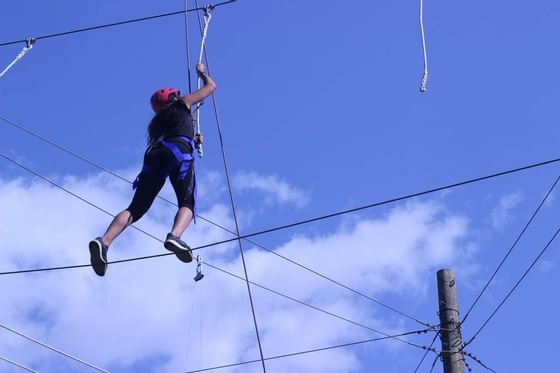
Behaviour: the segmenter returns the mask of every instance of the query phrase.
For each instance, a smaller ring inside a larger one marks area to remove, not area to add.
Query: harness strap
[[[161,140],[156,143],[156,145],[161,144],[175,156],[176,162],[180,164],[178,179],[183,180],[186,176],[190,163],[194,161],[194,158],[191,153],[182,153],[178,146],[170,141]],[[162,178],[165,178],[169,176],[169,172],[165,170],[158,169],[145,164],[144,164],[141,171],[133,183],[133,190],[137,188],[139,179],[142,173],[146,173],[158,176]],[[195,149],[195,144],[193,140],[188,137],[180,136],[173,139],[180,139],[187,142],[191,145],[191,149]],[[174,165],[168,164],[166,168],[168,170]],[[146,154],[152,149],[151,147],[147,149]]]
[[[188,153],[184,154],[182,153],[176,144],[164,140],[160,141],[162,145],[172,152],[175,157],[177,162],[181,164],[178,179],[182,180],[185,178],[190,164],[194,159],[193,155]],[[194,141],[186,137],[177,137],[187,141],[191,144],[191,149],[194,149]]]
[[[195,142],[190,138],[182,136],[172,138],[182,140],[190,144],[192,149],[191,153],[182,153],[178,146],[175,143],[163,140],[158,141],[155,145],[160,144],[170,151],[174,156],[177,163],[165,165],[168,166],[163,170],[155,168],[145,164],[132,185],[133,191],[137,188],[139,180],[142,174],[150,174],[155,175],[163,179],[167,178],[169,175],[168,169],[169,170],[176,164],[180,164],[178,180],[184,180],[191,164],[193,168],[193,176],[192,180],[193,186],[193,197],[194,201],[193,210],[193,220],[196,224],[196,209],[197,191],[196,174],[194,171],[194,159],[192,152],[195,148]],[[151,150],[151,146],[146,152],[147,153]]]

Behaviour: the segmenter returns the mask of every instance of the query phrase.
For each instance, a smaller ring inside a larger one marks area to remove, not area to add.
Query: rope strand
[[[0,323],[0,327],[6,329],[6,330],[22,337],[28,340],[40,345],[57,353],[75,361],[87,366],[100,372],[109,373],[107,370],[102,369],[82,360],[64,352],[37,340],[26,335],[20,332],[6,326]]]
[[[309,267],[302,264],[292,259],[273,250],[269,249],[258,243],[247,238],[242,238],[247,242],[280,258],[309,272],[324,279],[361,297],[399,314],[424,326],[430,326],[430,324],[419,320],[416,318],[378,300],[362,293]],[[33,132],[14,122],[0,116],[0,119],[20,130],[80,160],[129,184],[133,182],[121,176],[55,143]],[[198,218],[235,236],[235,232],[202,216],[197,213]],[[177,203],[158,195],[157,198],[177,207]],[[60,267],[56,269],[64,269],[67,267]]]
[[[221,127],[215,96],[216,95],[212,94],[212,99],[215,118],[220,144],[221,148],[221,152],[228,189],[233,217],[234,218],[236,235],[244,271],[246,284],[250,303],[255,330],[261,361],[263,372],[266,373],[266,368],[256,314],[249,279],[240,233],[235,204],[228,167]],[[208,9],[205,9],[205,25],[203,30],[201,23],[200,18],[198,15],[199,27],[204,40],[210,18],[209,16]],[[205,58],[208,71],[210,74],[209,60],[206,48],[204,47],[204,43],[202,43],[201,52],[199,60],[201,60],[203,52]],[[194,0],[197,7],[198,7],[198,0]]]
[[[423,0],[420,0],[420,26],[422,43],[423,55],[424,69],[423,76],[421,81],[420,90],[422,92],[426,92],[427,88],[428,72],[428,64],[426,44],[424,27],[423,16]]]

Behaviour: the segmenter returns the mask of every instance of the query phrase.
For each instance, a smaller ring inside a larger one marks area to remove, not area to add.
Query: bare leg
[[[193,212],[187,207],[180,207],[175,217],[173,227],[171,233],[177,237],[181,237],[184,232],[190,223],[193,217]]]
[[[123,232],[125,228],[129,226],[132,222],[132,215],[128,210],[124,210],[117,215],[115,217],[107,229],[107,230],[103,236],[102,239],[105,245],[110,246],[114,239]]]

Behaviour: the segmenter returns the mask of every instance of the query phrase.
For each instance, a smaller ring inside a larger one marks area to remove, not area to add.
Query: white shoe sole
[[[100,276],[104,276],[106,272],[107,268],[107,264],[102,255],[102,251],[103,249],[100,243],[96,240],[89,241],[90,262],[95,273]]]
[[[175,242],[170,240],[166,240],[164,244],[164,247],[168,250],[174,253],[180,261],[187,263],[188,263],[192,262],[193,258],[192,254],[191,249],[187,247],[187,249],[186,249]]]

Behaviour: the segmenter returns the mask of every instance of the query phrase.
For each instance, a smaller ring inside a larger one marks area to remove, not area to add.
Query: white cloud
[[[511,211],[517,207],[524,199],[522,192],[515,192],[501,197],[499,202],[497,206],[492,210],[491,215],[491,219],[492,225],[495,229],[499,230],[503,230],[506,226],[508,224],[514,220],[514,218],[511,214]]]
[[[111,265],[106,276],[99,279],[89,268],[21,275],[4,276],[0,282],[1,303],[0,322],[64,350],[96,365],[117,372],[176,372],[255,359],[259,357],[245,283],[204,265],[205,280],[193,282],[195,265],[186,265],[169,256],[149,260]],[[299,235],[290,237],[276,251],[371,296],[411,299],[413,303],[425,294],[435,268],[459,261],[464,254],[467,225],[465,218],[451,214],[438,203],[425,202],[402,205],[391,210],[386,216],[347,222],[332,233],[314,236]],[[87,241],[104,230],[111,218],[57,189],[38,181],[18,180],[0,180],[0,248],[3,254],[0,271],[34,267],[88,263]],[[416,328],[395,315],[267,253],[247,246],[246,259],[250,280],[376,329],[393,332]],[[374,333],[276,296],[256,287],[252,287],[265,357],[375,337]],[[343,349],[268,362],[277,372],[352,372],[361,370],[360,349]],[[63,185],[114,214],[126,206],[131,195],[130,186],[103,175],[93,175],[87,178],[63,177]],[[62,369],[65,359],[0,330],[2,341],[1,354],[41,371],[80,371],[81,366],[70,362]],[[160,243],[130,229],[117,240],[109,252],[109,259],[114,260],[165,252]],[[206,249],[202,253],[207,262],[241,276],[243,272],[236,245],[232,243]],[[163,238],[168,231],[175,207],[157,201],[148,215],[138,223],[142,229]],[[188,230],[184,238],[194,246],[230,238],[229,234],[201,221]],[[231,226],[231,217],[226,205],[218,203],[205,207],[201,214],[225,226]],[[368,345],[368,353],[400,353],[401,344]],[[284,186],[285,192],[273,189],[280,200],[290,203],[299,200],[297,189]],[[235,372],[260,371],[259,363],[229,370]]]
[[[305,206],[309,202],[309,198],[306,192],[290,185],[286,182],[275,175],[260,175],[255,172],[239,172],[234,179],[234,184],[235,188],[241,191],[254,190],[264,193],[264,202],[268,205],[276,203],[291,203],[299,207]]]

